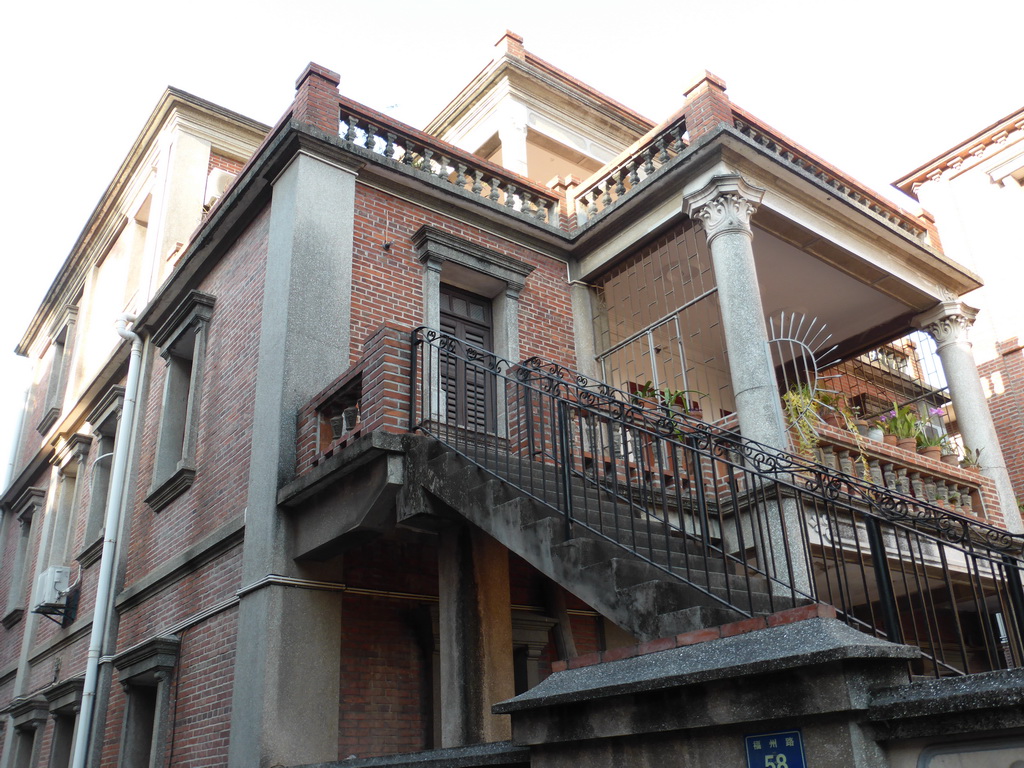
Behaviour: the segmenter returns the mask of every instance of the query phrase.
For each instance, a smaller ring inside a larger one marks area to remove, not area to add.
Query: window
[[[92,426],[93,444],[90,460],[87,464],[86,478],[79,481],[89,486],[89,500],[82,551],[75,557],[84,568],[96,562],[101,554],[103,532],[116,434],[123,405],[124,387],[116,386],[110,388],[89,415],[87,421]]]
[[[126,689],[128,700],[124,738],[122,748],[120,765],[124,766],[139,767],[151,765],[150,758],[153,746],[154,724],[157,708],[157,687],[153,685],[128,685]]]
[[[19,524],[14,561],[12,565],[6,609],[0,623],[8,629],[16,624],[24,614],[25,598],[26,574],[30,564],[29,556],[32,533],[32,522],[35,512],[41,508],[44,502],[45,492],[40,488],[28,488],[12,506],[12,511]]]
[[[432,328],[439,328],[441,309],[441,283],[492,300],[494,337],[492,341],[494,353],[516,363],[519,356],[519,295],[534,267],[509,256],[493,251],[429,226],[422,226],[413,236],[413,243],[424,266],[424,324]]]
[[[176,663],[179,642],[176,638],[159,637],[116,656],[113,663],[127,696],[126,714],[121,735],[120,758],[118,764],[120,768],[150,768],[163,765],[170,696],[170,674]]]
[[[77,316],[77,307],[69,306],[51,337],[52,341],[49,348],[50,359],[50,370],[46,394],[45,413],[36,429],[42,434],[46,434],[56,422],[61,412],[64,396],[69,378],[71,351],[74,339],[74,332]]]
[[[67,439],[60,438],[53,462],[59,467],[59,482],[55,521],[51,538],[49,554],[45,559],[44,565],[63,565],[69,562],[70,558],[69,548],[72,542],[72,532],[75,522],[75,512],[78,507],[82,484],[78,481],[86,476],[84,470],[89,449],[92,443],[91,438],[83,434],[75,434]]]
[[[72,678],[50,687],[41,693],[47,702],[50,716],[53,721],[53,727],[48,768],[69,768],[72,756],[77,716],[80,707],[84,682],[84,678]]]
[[[45,726],[48,713],[45,700],[35,697],[31,698],[16,699],[10,710],[11,720],[14,730],[13,735],[14,739],[12,757],[10,764],[13,768],[29,768],[38,764],[39,752],[42,740],[42,730]]]
[[[198,418],[208,326],[215,298],[193,290],[153,336],[153,342],[159,347],[166,364],[161,417],[151,492],[145,501],[157,512],[192,485],[195,474],[195,452],[198,429]]]

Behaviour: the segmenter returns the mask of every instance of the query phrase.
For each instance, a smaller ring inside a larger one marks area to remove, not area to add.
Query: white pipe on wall
[[[127,329],[127,325],[135,320],[135,315],[123,314],[115,321],[118,335],[132,343],[121,417],[117,429],[109,492],[105,513],[105,529],[89,648],[79,718],[71,765],[75,768],[85,768],[94,713],[98,680],[98,670],[108,618],[115,575],[115,553],[124,510],[124,489],[128,471],[127,462],[141,370],[142,339],[137,334]]]

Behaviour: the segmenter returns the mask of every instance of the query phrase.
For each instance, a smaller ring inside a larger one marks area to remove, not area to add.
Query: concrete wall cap
[[[656,653],[573,669],[554,674],[526,693],[495,705],[491,711],[500,714],[654,690],[678,687],[845,661],[883,661],[901,662],[921,656],[918,648],[894,644],[865,634],[836,619],[814,619]]]

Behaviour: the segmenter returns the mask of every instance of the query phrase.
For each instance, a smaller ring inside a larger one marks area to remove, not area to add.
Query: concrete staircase
[[[416,484],[466,520],[473,523],[617,625],[645,641],[793,607],[793,601],[769,596],[765,578],[747,573],[741,566],[728,568],[720,556],[711,558],[705,545],[681,535],[665,537],[636,524],[647,513],[626,507],[608,492],[575,479],[572,492],[575,499],[586,495],[590,525],[604,534],[576,524],[567,539],[565,517],[560,513],[555,478],[549,483],[532,483],[531,488],[550,488],[549,498],[532,497],[513,483],[525,473],[551,472],[549,467],[506,458],[491,470],[506,475],[504,480],[433,439],[424,439],[409,455],[407,482]],[[430,527],[433,523],[418,518],[434,514],[414,505],[404,510],[399,504],[401,523]]]

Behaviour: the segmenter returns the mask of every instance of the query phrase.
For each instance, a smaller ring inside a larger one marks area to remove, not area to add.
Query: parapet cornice
[[[993,123],[959,144],[949,149],[892,183],[907,194],[917,198],[917,190],[922,184],[940,179],[954,177],[972,168],[1000,151],[1006,146],[1024,138],[1024,107]]]

